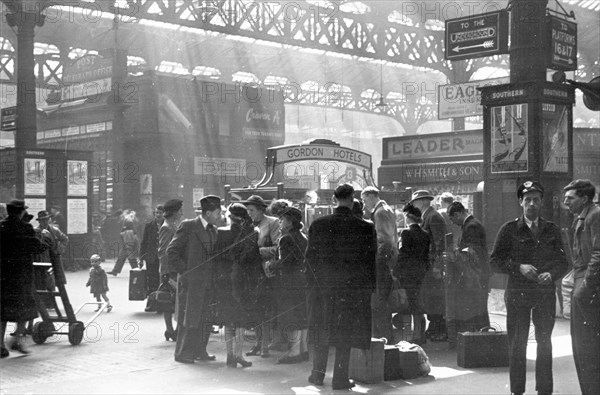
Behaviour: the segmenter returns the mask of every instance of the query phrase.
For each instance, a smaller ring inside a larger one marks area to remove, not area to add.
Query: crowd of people
[[[117,275],[126,259],[137,268],[136,258],[146,262],[151,291],[157,290],[173,294],[171,306],[160,307],[165,319],[165,340],[175,340],[174,360],[181,363],[216,360],[206,347],[214,325],[224,327],[227,366],[251,367],[250,355],[266,357],[274,347],[285,351],[276,361],[282,365],[309,361],[309,342],[312,346],[312,368],[308,382],[323,386],[330,346],[336,348],[332,387],[339,390],[355,386],[347,375],[351,348],[370,349],[372,337],[394,339],[392,315],[398,313],[412,317],[412,342],[423,345],[428,341],[448,341],[450,349],[456,349],[458,332],[479,330],[491,325],[487,308],[490,277],[493,271],[508,274],[506,298],[511,392],[519,395],[525,391],[526,349],[532,319],[537,343],[536,386],[539,395],[553,393],[551,337],[555,319],[556,285],[563,277],[569,265],[559,227],[540,216],[545,189],[538,181],[520,184],[516,195],[523,214],[500,227],[492,253],[488,254],[485,227],[459,202],[446,195],[442,200],[446,203],[440,213],[432,205],[435,196],[425,190],[416,191],[403,209],[405,228],[398,232],[396,215],[373,186],[365,188],[357,200],[353,187],[345,183],[334,190],[334,213],[313,220],[308,230],[303,226],[303,213],[288,200],[275,200],[269,204],[258,194],[224,208],[221,197],[211,195],[203,197],[194,208],[198,217],[183,220],[183,200],[172,199],[155,208],[154,218],[145,225],[140,252],[135,251],[137,237],[131,225],[122,225],[123,242],[132,246],[120,255],[110,274]],[[600,208],[594,204],[595,189],[589,180],[576,180],[564,187],[564,204],[574,216],[572,251],[573,281],[571,328],[575,363],[583,394],[600,394]],[[48,261],[60,256],[57,247],[65,236],[42,225],[47,213],[39,212],[40,229],[37,233],[23,219],[26,207],[21,200],[7,204],[9,217],[2,221],[2,357],[9,355],[3,339],[7,321],[17,321],[17,335],[10,349],[26,353],[19,339],[26,321],[36,318],[38,302],[29,284],[35,277],[31,263],[34,255],[49,251]],[[99,267],[100,256],[93,256],[90,283],[94,297],[108,301],[106,275]],[[246,330],[254,330],[257,341],[245,355],[243,351]],[[401,312],[395,311],[393,293],[408,307]]]

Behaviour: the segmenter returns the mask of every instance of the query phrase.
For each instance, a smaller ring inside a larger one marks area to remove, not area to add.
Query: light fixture
[[[379,101],[375,106],[379,108],[384,107],[388,106],[387,105],[384,101],[383,92],[383,61],[380,65],[380,96]]]

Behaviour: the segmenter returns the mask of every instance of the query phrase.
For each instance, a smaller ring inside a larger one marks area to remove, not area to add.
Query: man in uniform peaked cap
[[[217,196],[209,195],[200,199],[200,206],[194,210],[200,215],[193,219],[182,221],[167,249],[168,262],[178,272],[178,330],[175,351],[175,361],[183,363],[192,363],[196,360],[209,361],[215,360],[215,356],[208,354],[206,348],[212,328],[212,318],[209,313],[209,304],[213,291],[213,277],[215,248],[218,225],[221,221],[221,199]]]
[[[504,224],[499,230],[491,257],[491,265],[495,270],[509,275],[505,295],[507,313],[507,327],[509,346],[509,369],[511,393],[520,394],[525,393],[526,379],[527,345],[529,338],[530,319],[535,326],[535,338],[537,342],[536,373],[536,390],[540,395],[553,393],[552,356],[551,335],[554,327],[556,302],[555,283],[566,272],[567,262],[562,243],[561,232],[557,225],[540,217],[544,191],[543,185],[536,181],[526,181],[517,188],[517,196],[524,215]]]

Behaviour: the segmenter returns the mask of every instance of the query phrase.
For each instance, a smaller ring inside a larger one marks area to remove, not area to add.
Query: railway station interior
[[[87,282],[92,254],[100,254],[107,273],[119,257],[119,236],[102,240],[102,225],[132,213],[139,239],[157,206],[175,198],[183,200],[183,218],[195,218],[203,196],[218,195],[224,208],[258,194],[267,202],[285,198],[301,211],[305,234],[316,219],[334,212],[333,191],[346,182],[354,187],[357,198],[365,187],[376,187],[395,213],[398,234],[407,227],[402,210],[416,191],[425,190],[432,195],[432,205],[441,210],[446,195],[459,202],[485,226],[489,253],[502,224],[523,214],[517,198],[517,187],[529,181],[540,181],[546,188],[541,215],[569,234],[573,219],[563,201],[563,186],[576,179],[588,179],[596,186],[595,205],[600,187],[600,0],[277,0],[0,0],[0,204],[23,199],[36,228],[40,211],[61,210],[69,243],[62,257],[67,282],[60,291],[68,295],[82,333],[74,342],[71,322],[59,324],[41,342],[25,337],[28,354],[13,353],[0,361],[0,394],[37,393],[130,393],[309,394],[341,392],[307,383],[313,361],[295,365],[277,364],[278,350],[272,358],[251,357],[254,365],[244,370],[225,367],[225,331],[216,327],[207,346],[218,360],[184,365],[173,361],[174,343],[163,339],[163,314],[145,311],[145,302],[129,300],[129,263],[120,275],[108,276],[113,311],[95,312]],[[511,394],[508,366],[461,368],[447,342],[429,342],[421,346],[429,358],[431,373],[417,378],[360,382],[349,391],[369,394]],[[553,335],[554,394],[581,394],[571,346],[571,328],[559,299]],[[490,280],[488,307],[491,325],[497,332],[507,331],[505,298],[506,274],[494,274]],[[536,341],[533,332],[527,346],[527,393],[535,393]],[[394,319],[394,341],[411,339],[410,319]],[[248,329],[244,346],[249,349],[259,333]],[[332,357],[325,380],[331,381]],[[5,341],[15,328],[9,323]]]

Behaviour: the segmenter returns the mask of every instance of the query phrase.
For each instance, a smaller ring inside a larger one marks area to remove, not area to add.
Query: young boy
[[[108,280],[106,272],[102,269],[101,264],[101,257],[97,254],[95,254],[90,257],[91,267],[90,272],[90,276],[86,286],[90,286],[90,293],[92,293],[98,302],[101,302],[101,297],[108,303],[107,312],[109,312],[112,310],[112,306],[106,293],[109,291],[108,284]],[[95,310],[96,312],[100,310],[100,304],[99,307]]]

